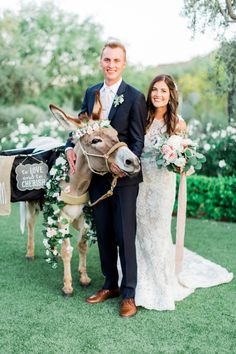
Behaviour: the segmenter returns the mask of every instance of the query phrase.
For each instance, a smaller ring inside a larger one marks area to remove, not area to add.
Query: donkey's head
[[[82,151],[92,172],[99,173],[105,173],[109,172],[111,163],[115,163],[126,175],[134,175],[140,171],[140,165],[138,157],[123,143],[119,142],[117,131],[113,128],[111,126],[107,120],[102,120],[98,119],[96,120],[85,118],[83,120],[68,115],[59,108],[53,105],[50,105],[50,109],[55,117],[63,126],[66,129],[72,133],[72,139],[75,145],[75,149],[78,155],[79,151]]]

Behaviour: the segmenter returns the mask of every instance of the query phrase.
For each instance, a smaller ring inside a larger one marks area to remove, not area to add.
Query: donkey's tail
[[[20,202],[20,229],[22,234],[24,234],[26,221],[26,202]]]

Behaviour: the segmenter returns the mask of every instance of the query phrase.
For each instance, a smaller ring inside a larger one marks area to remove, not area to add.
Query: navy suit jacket
[[[144,95],[139,91],[133,87],[122,81],[118,89],[117,94],[119,96],[123,94],[124,99],[123,103],[116,106],[112,105],[108,118],[109,118],[112,127],[117,130],[119,140],[126,143],[133,153],[140,157],[141,155],[144,144],[144,136],[147,114],[145,99]],[[79,114],[87,112],[88,116],[92,114],[95,98],[96,91],[100,90],[104,83],[100,83],[87,89],[85,95],[82,105],[81,110]],[[129,185],[138,183],[142,181],[142,174],[140,173],[134,177],[125,177],[118,180],[118,186]],[[107,178],[111,180],[110,174],[108,174],[103,177]],[[71,146],[69,140],[68,141],[65,147]],[[96,175],[97,178],[100,177]]]

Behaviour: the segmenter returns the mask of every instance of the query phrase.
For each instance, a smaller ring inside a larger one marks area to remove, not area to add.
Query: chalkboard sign
[[[15,168],[16,174],[17,188],[21,191],[32,190],[36,190],[40,189],[44,187],[47,181],[48,170],[48,166],[46,163],[42,162],[41,163],[25,164],[20,164]]]

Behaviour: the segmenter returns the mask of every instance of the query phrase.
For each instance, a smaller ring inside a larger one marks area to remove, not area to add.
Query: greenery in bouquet
[[[158,168],[165,167],[170,171],[177,173],[183,172],[187,172],[191,169],[192,171],[201,169],[203,164],[206,160],[205,156],[199,152],[198,153],[197,144],[190,139],[180,135],[173,135],[169,137],[164,136],[154,145],[156,162]]]

